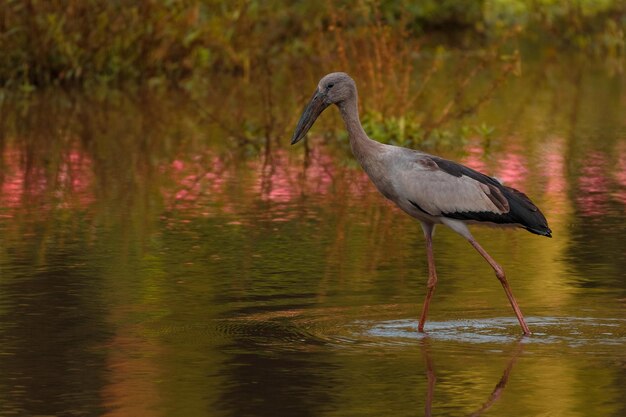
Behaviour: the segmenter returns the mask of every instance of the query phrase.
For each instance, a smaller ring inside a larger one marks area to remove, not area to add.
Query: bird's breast
[[[397,193],[392,180],[392,176],[390,172],[381,161],[369,160],[361,162],[362,167],[372,182],[383,196],[393,201],[397,198]]]

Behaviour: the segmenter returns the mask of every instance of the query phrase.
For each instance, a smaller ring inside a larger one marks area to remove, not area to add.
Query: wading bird
[[[426,295],[418,327],[419,332],[423,332],[431,299],[437,282],[432,243],[432,238],[435,225],[444,224],[465,238],[493,268],[498,279],[501,283],[524,333],[531,334],[507,281],[502,267],[482,248],[469,231],[467,224],[485,224],[502,227],[521,227],[535,234],[551,237],[551,231],[543,214],[524,193],[504,185],[494,178],[452,161],[411,149],[383,144],[368,138],[359,120],[357,87],[353,79],[345,73],[337,72],[326,75],[321,79],[313,96],[305,108],[292,137],[291,144],[295,144],[303,138],[325,108],[333,104],[338,107],[347,129],[352,152],[379,191],[406,213],[420,221],[425,236],[429,274]]]

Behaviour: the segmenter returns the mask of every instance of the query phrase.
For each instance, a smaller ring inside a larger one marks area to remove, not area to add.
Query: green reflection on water
[[[430,149],[494,175],[528,193],[544,209],[556,238],[544,239],[526,233],[479,229],[475,235],[505,268],[521,307],[540,334],[520,344],[509,306],[488,265],[456,234],[439,228],[434,242],[441,282],[431,308],[431,337],[422,339],[412,331],[424,295],[426,266],[420,226],[379,197],[347,151],[344,143],[312,137],[308,151],[287,148],[288,137],[273,136],[261,146],[238,145],[231,134],[242,114],[211,124],[198,109],[198,102],[178,94],[114,94],[92,97],[52,91],[24,101],[3,101],[1,122],[0,273],[0,409],[2,414],[211,415],[423,415],[431,408],[434,415],[555,415],[584,416],[624,414],[626,289],[623,240],[626,173],[623,78],[579,65],[572,75],[567,63],[541,62],[510,83],[470,121],[496,127],[493,136],[469,135],[464,144]],[[298,115],[289,101],[278,108],[286,130]],[[394,329],[398,323],[409,327],[406,334],[375,331]],[[199,103],[211,111],[214,102]]]

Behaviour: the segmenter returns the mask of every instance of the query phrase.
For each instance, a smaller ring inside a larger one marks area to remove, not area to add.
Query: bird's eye
[[[334,83],[331,83],[327,85],[327,89],[331,89],[334,85]]]

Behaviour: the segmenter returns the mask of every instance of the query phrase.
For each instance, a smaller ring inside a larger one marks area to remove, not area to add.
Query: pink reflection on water
[[[590,151],[583,163],[581,170],[581,174],[578,180],[578,188],[576,197],[576,201],[582,214],[590,217],[606,215],[608,209],[608,199],[610,186],[608,177],[605,172],[607,164],[607,157],[602,153],[598,151]]]
[[[338,193],[358,196],[371,189],[368,178],[362,170],[344,167],[339,165],[339,160],[319,146],[309,152],[306,162],[294,157],[293,153],[282,149],[275,152],[267,164],[260,161],[255,161],[256,170],[258,175],[254,190],[262,200],[277,203],[286,203],[305,195],[325,196]],[[338,185],[336,179],[341,176],[348,188],[344,190],[338,190],[333,187]]]
[[[541,171],[543,176],[546,180],[546,193],[555,196],[563,196],[567,190],[567,181],[565,175],[564,140],[565,139],[558,137],[560,138],[554,138],[544,145],[543,152],[543,162],[541,165]]]
[[[619,190],[615,192],[614,196],[616,200],[626,205],[626,144],[622,143],[617,150],[618,156],[614,178]]]
[[[44,209],[49,208],[52,202],[58,202],[58,207],[66,207],[75,206],[84,207],[93,202],[94,198],[92,190],[93,183],[92,160],[79,150],[73,149],[61,156],[56,171],[51,171],[42,166],[38,166],[31,155],[26,155],[24,150],[16,147],[7,147],[2,156],[2,170],[0,180],[0,205],[5,208],[33,208]]]
[[[18,207],[22,198],[24,191],[24,181],[25,177],[24,170],[20,168],[19,163],[21,154],[17,150],[13,149],[6,149],[3,155],[2,177],[0,177],[1,187],[0,204],[4,207]]]
[[[466,165],[483,173],[494,176],[507,186],[518,189],[523,192],[529,191],[531,169],[525,153],[527,149],[521,145],[511,141],[506,150],[494,155],[493,160],[497,162],[496,170],[491,170],[485,161],[485,149],[479,142],[470,143],[465,149],[467,156],[461,161]],[[544,192],[550,200],[550,204],[544,206],[544,212],[549,212],[554,214],[563,213],[567,208],[567,196],[568,182],[566,177],[564,151],[564,138],[554,137],[544,143],[542,147],[542,159],[539,165],[533,169],[541,174],[543,179],[539,179],[539,183],[544,185]]]
[[[223,158],[211,153],[193,155],[187,160],[180,158],[173,160],[167,169],[163,169],[164,174],[168,174],[173,182],[173,190],[168,187],[162,190],[164,197],[168,203],[168,209],[176,208],[180,210],[186,210],[202,208],[208,210],[204,201],[207,197],[224,194],[226,188],[226,184],[231,178],[233,173],[227,166]],[[222,212],[234,212],[234,208],[225,198],[221,200],[225,203],[222,208]]]
[[[183,156],[173,161],[166,167],[161,168],[164,173],[169,172],[174,187],[166,187],[163,192],[168,208],[186,211],[202,211],[205,216],[228,213],[237,217],[228,224],[242,224],[252,212],[254,216],[276,221],[286,221],[303,214],[293,206],[300,205],[303,199],[325,197],[350,201],[356,201],[364,194],[373,191],[373,187],[361,169],[344,167],[340,160],[327,151],[323,146],[316,146],[304,158],[301,152],[295,152],[291,149],[277,149],[270,154],[262,155],[244,164],[238,164],[228,160],[228,155],[221,156],[209,153],[195,156],[189,160]],[[262,211],[254,204],[263,203]]]
[[[355,160],[352,155],[345,155],[346,160],[342,160],[341,157],[330,155],[323,147],[319,147],[314,151],[310,153],[310,161],[306,169],[304,178],[306,182],[304,190],[307,194],[327,196],[331,198],[342,200],[348,198],[355,200],[361,199],[366,195],[376,191],[374,186],[369,179],[367,175]],[[347,167],[346,162],[351,163]]]
[[[286,203],[291,201],[298,196],[302,194],[302,182],[298,180],[301,179],[303,174],[302,165],[298,164],[290,163],[288,156],[284,150],[277,150],[266,160],[259,159],[253,162],[251,167],[256,173],[256,180],[252,191],[262,199],[260,200],[277,203]],[[321,179],[322,184],[326,179],[322,174]],[[315,162],[319,162],[319,158],[315,158]]]
[[[528,179],[528,162],[523,154],[523,150],[517,145],[511,145],[504,153],[498,156],[498,164],[495,175],[502,183],[510,187],[523,190]]]
[[[318,198],[339,199],[346,200],[361,193],[363,183],[367,183],[367,178],[363,172],[359,170],[356,174],[350,169],[339,165],[339,160],[325,150],[323,146],[318,146],[310,150],[304,161],[299,154],[289,150],[280,149],[273,153],[269,161],[255,161],[257,176],[253,192],[263,201],[272,204],[270,215],[273,221],[286,221],[302,214],[299,209],[289,209],[290,205],[297,204],[307,198]]]
[[[528,179],[528,163],[523,153],[523,148],[517,144],[512,144],[504,151],[494,156],[493,160],[497,163],[495,169],[491,169],[485,161],[485,150],[483,146],[477,142],[473,142],[465,148],[467,155],[461,162],[467,166],[485,174],[493,176],[509,187],[523,189]]]
[[[60,165],[57,178],[57,195],[66,207],[72,196],[76,197],[78,202],[81,207],[85,207],[93,202],[95,198],[92,189],[94,182],[94,177],[91,158],[80,151],[73,149],[67,155]]]
[[[565,139],[561,137],[553,137],[544,144],[542,148],[542,162],[539,164],[538,169],[542,176],[545,182],[545,186],[544,191],[549,200],[549,204],[546,203],[544,212],[546,215],[550,214],[562,214],[568,210],[568,193],[569,185],[566,176],[566,170],[564,153],[565,151]],[[550,221],[558,218],[551,218],[548,215]]]
[[[488,173],[488,168],[484,161],[484,147],[475,142],[468,145],[465,150],[467,154],[462,160],[463,164],[473,169],[483,173]]]

